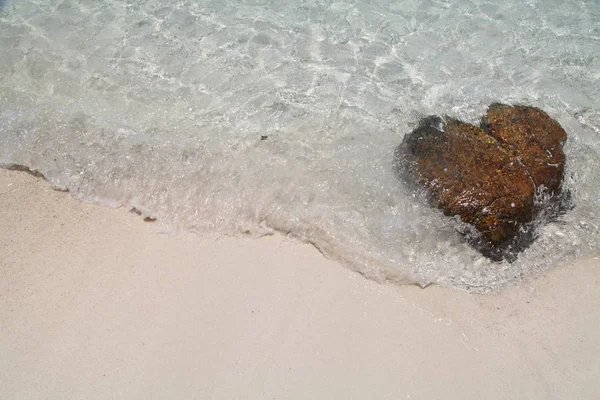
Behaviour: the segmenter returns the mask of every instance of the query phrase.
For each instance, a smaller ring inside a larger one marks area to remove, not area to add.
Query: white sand
[[[422,399],[600,399],[600,260],[592,259],[557,268],[534,282],[490,296],[465,294],[438,287],[423,289],[374,283],[324,258],[315,248],[279,236],[256,240],[227,238],[215,241],[190,234],[174,237],[152,233],[152,224],[129,212],[83,203],[66,193],[52,191],[44,181],[21,172],[0,170],[0,399],[388,399],[411,398]]]

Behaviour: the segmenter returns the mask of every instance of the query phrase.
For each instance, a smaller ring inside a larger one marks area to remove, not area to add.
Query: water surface
[[[172,232],[190,230],[208,234],[247,234],[259,236],[279,231],[316,245],[325,254],[370,277],[406,282],[435,283],[461,289],[485,291],[530,278],[553,266],[600,252],[600,213],[597,201],[600,185],[600,3],[593,1],[421,1],[247,1],[7,0],[0,16],[0,163],[24,165],[41,172],[55,187],[67,189],[86,200],[135,208],[156,219],[161,229]],[[572,191],[575,207],[558,221],[539,228],[537,241],[512,264],[491,262],[469,247],[455,232],[455,222],[421,203],[396,178],[392,169],[393,151],[422,115],[446,114],[475,124],[492,102],[531,104],[544,109],[568,131],[566,187]]]

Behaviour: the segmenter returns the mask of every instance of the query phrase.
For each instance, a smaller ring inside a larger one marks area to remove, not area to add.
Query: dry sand
[[[533,282],[492,295],[471,295],[437,287],[397,286],[370,281],[325,258],[315,248],[280,236],[257,240],[233,238],[209,239],[190,234],[173,237],[153,232],[152,224],[129,212],[80,202],[67,193],[55,192],[42,180],[21,172],[0,170],[0,398],[10,399],[444,399],[600,399],[600,259],[590,259],[559,267]]]

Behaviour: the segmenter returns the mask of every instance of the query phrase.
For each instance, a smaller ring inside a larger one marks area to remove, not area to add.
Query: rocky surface
[[[402,144],[396,150],[395,164],[397,171],[406,182],[424,188],[434,204],[450,216],[458,215],[462,221],[475,228],[477,233],[467,238],[485,255],[498,260],[509,258],[524,247],[532,237],[528,225],[540,211],[535,205],[534,198],[544,192],[557,199],[561,188],[565,158],[562,147],[567,135],[559,124],[542,111],[534,107],[493,104],[488,110],[480,128],[448,117],[443,118],[434,116],[423,119],[417,128],[405,137]]]
[[[493,104],[488,110],[483,120],[483,125],[490,135],[497,139],[505,148],[509,149],[522,160],[537,187],[542,185],[552,193],[558,193],[561,187],[564,169],[565,157],[562,147],[566,139],[566,133],[559,124],[538,108],[525,106],[510,106],[499,104]]]

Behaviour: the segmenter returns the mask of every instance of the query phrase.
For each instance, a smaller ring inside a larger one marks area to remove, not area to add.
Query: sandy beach
[[[52,190],[46,182],[27,173],[0,169],[0,397],[6,399],[357,399],[598,399],[600,390],[600,259],[593,258],[558,267],[534,281],[491,295],[473,295],[435,286],[424,288],[375,283],[322,256],[314,247],[277,235],[257,240],[241,238],[207,239],[191,233],[175,236],[156,233],[153,224],[124,209],[113,209],[83,202],[66,193]]]

